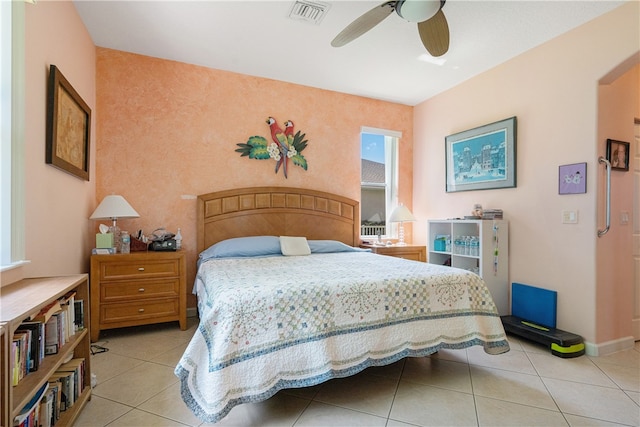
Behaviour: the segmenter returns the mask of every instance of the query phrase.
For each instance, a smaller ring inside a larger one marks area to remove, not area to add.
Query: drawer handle
[[[138,271],[142,271],[141,272],[145,270],[145,268],[144,267],[140,267],[139,266]]]
[[[139,308],[138,311],[139,313],[143,313],[144,312],[144,308]]]
[[[138,290],[140,293],[145,292],[145,288],[139,288]]]

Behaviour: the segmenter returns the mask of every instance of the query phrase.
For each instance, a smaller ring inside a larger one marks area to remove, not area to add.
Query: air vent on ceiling
[[[316,24],[316,25],[320,24],[330,7],[330,5],[325,3],[315,2],[304,0],[296,0],[293,4],[289,12],[289,18],[296,20],[299,20]]]

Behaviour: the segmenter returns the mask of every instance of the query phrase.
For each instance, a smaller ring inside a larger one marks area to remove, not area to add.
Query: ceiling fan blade
[[[433,17],[425,21],[418,23],[418,29],[421,41],[427,50],[432,56],[437,57],[441,56],[447,52],[449,47],[450,37],[448,23],[441,8]]]
[[[331,45],[334,47],[340,47],[356,39],[377,25],[390,15],[395,9],[394,9],[396,1],[387,1],[370,10],[355,20],[344,29],[332,40]]]

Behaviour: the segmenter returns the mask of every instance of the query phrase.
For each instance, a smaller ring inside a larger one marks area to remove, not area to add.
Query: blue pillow
[[[199,255],[199,263],[212,258],[241,257],[247,257],[273,255],[282,255],[280,245],[279,237],[273,236],[253,236],[249,237],[243,237],[224,240],[213,245],[203,251]]]
[[[369,252],[372,250],[369,249],[352,247],[341,242],[333,240],[309,240],[308,244],[311,250],[311,253],[325,253],[348,252],[358,252],[360,251]]]

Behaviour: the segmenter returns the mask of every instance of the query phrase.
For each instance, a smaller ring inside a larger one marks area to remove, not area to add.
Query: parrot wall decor
[[[298,130],[294,135],[294,123],[290,120],[285,121],[285,131],[280,128],[275,118],[269,117],[266,122],[270,129],[272,142],[261,136],[251,136],[246,143],[241,143],[235,144],[239,147],[235,151],[241,154],[241,157],[247,156],[251,159],[256,159],[261,160],[272,159],[276,161],[275,171],[276,175],[282,166],[284,177],[288,179],[288,163],[290,159],[294,165],[302,167],[306,171],[308,167],[307,162],[301,152],[306,148],[308,141],[304,139],[306,134],[302,134]]]

